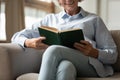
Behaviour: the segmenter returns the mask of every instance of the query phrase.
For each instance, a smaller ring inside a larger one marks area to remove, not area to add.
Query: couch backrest
[[[120,72],[120,30],[111,30],[111,33],[114,40],[117,46],[118,53],[118,57],[117,61],[113,66],[114,70],[118,72]]]

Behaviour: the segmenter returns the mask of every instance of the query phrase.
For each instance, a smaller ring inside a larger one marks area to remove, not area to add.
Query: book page
[[[80,28],[76,28],[64,30],[61,30],[61,31],[53,27],[43,26],[40,27],[40,28],[51,31],[57,33],[59,33],[71,31],[80,30]]]
[[[59,31],[61,33],[62,32],[66,32],[71,31],[80,30],[80,28],[73,28],[75,29],[71,29]]]
[[[51,31],[57,33],[59,32],[58,29],[54,28],[54,27],[42,26],[40,28]]]

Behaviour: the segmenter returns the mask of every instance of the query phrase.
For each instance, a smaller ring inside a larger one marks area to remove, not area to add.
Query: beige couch
[[[0,43],[0,80],[15,80],[17,77],[17,80],[37,80],[39,70],[41,62],[42,54],[43,51],[41,51],[29,48],[25,49],[25,50],[20,47],[20,46],[16,44],[6,43]],[[78,78],[78,80],[120,80],[120,30],[114,30],[112,31],[111,32],[111,33],[117,45],[118,50],[119,54],[118,59],[116,63],[116,64],[113,65],[114,71],[115,69],[115,74],[113,76],[105,78]]]

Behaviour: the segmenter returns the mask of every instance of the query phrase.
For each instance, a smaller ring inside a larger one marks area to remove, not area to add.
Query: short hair
[[[59,6],[59,4],[58,0],[52,0],[55,4],[55,5]],[[80,2],[84,0],[78,0]]]

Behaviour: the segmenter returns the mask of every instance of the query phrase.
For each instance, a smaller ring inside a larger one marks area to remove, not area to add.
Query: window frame
[[[53,2],[47,2],[35,0],[25,0],[25,6],[31,7],[39,9],[48,13],[54,13],[55,11],[55,6]]]
[[[49,13],[55,13],[55,6],[54,3],[51,1],[52,2],[40,1],[40,0],[26,0],[24,1],[24,7],[29,7],[29,8],[33,8],[36,9],[38,12],[40,10],[41,12],[45,12],[45,14],[49,14]],[[25,15],[25,28],[27,28],[28,27],[28,25],[26,25],[28,23],[26,22],[26,15]],[[24,11],[25,11],[25,8],[24,8]],[[29,24],[30,26],[31,24]],[[24,12],[25,13],[25,12]],[[37,13],[36,13],[37,14]],[[40,16],[39,16],[40,17]],[[28,20],[27,21],[28,21]]]

